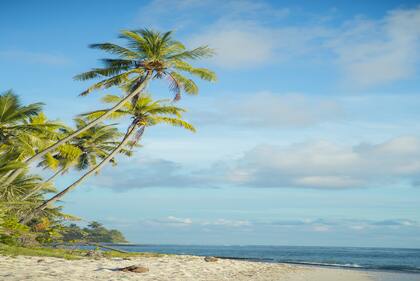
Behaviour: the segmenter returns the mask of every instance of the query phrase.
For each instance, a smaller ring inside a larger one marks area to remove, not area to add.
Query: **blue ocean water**
[[[293,246],[201,246],[193,245],[189,246],[185,245],[127,245],[113,244],[114,247],[131,252],[152,252],[174,254],[185,254],[203,256],[212,256],[242,259],[246,259],[258,261],[275,262],[338,267],[400,272],[412,273],[418,276],[420,281],[420,249],[373,248],[337,247],[315,247]]]

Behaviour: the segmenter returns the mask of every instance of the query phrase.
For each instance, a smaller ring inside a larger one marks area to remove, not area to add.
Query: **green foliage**
[[[118,144],[118,140],[122,135],[114,125],[106,125],[101,123],[90,128],[73,139],[68,143],[60,146],[55,153],[47,153],[39,164],[39,166],[53,170],[61,169],[61,173],[64,173],[71,168],[74,168],[78,170],[84,170],[96,165],[98,161],[105,158]],[[84,128],[87,124],[86,120],[79,118],[75,118],[76,129]],[[63,130],[64,134],[69,134],[73,130]],[[115,164],[115,160],[111,161]]]
[[[61,233],[64,227],[60,224],[62,223],[52,221],[46,217],[42,217],[35,220],[32,220],[30,224],[31,230],[35,235],[36,233],[36,241],[37,241],[42,244],[49,244],[55,242],[61,241],[62,235]]]
[[[18,218],[11,216],[9,217],[3,217],[1,225],[2,232],[0,235],[0,243],[11,245],[19,245],[23,244],[23,239],[28,236],[30,228],[27,226],[20,224]]]
[[[53,179],[73,167],[77,169],[84,169],[96,164],[97,160],[103,158],[118,145],[117,139],[122,135],[113,125],[98,124],[77,137],[70,142],[47,154],[38,165],[56,172],[45,182],[40,176],[28,173],[23,161],[34,154],[36,150],[42,149],[56,139],[72,131],[72,129],[60,123],[49,121],[45,114],[41,112],[42,108],[40,103],[25,106],[21,104],[18,97],[11,90],[0,95],[0,243],[17,246],[21,245],[32,246],[63,241],[63,235],[68,238],[67,227],[62,224],[63,220],[73,220],[74,217],[61,213],[60,208],[52,207],[45,210],[26,224],[20,224],[20,219],[44,201],[43,194],[56,191],[53,184]],[[89,228],[78,238],[83,239],[89,236],[96,237],[95,241],[101,240],[123,242],[125,240],[121,233],[100,228],[97,233]],[[6,178],[10,172],[19,168],[24,168],[14,180],[7,184],[3,184],[2,178]],[[79,118],[76,121],[76,127],[80,128],[86,126],[86,121]],[[77,226],[77,230],[73,235],[80,230]],[[124,154],[129,154],[126,149]]]
[[[65,226],[63,227],[62,236],[62,240],[65,242],[77,243],[78,242],[85,242],[87,235],[87,233],[81,228],[75,224],[70,224],[69,226]]]
[[[39,150],[50,144],[59,137],[58,129],[65,127],[60,123],[48,120],[45,115],[41,112],[42,108],[42,103],[37,103],[23,106],[18,97],[13,91],[9,90],[0,95],[0,155],[7,155],[8,158],[15,161],[19,160],[23,160],[27,157],[35,154]]]
[[[105,228],[102,224],[95,222],[91,222],[87,227],[81,228],[75,224],[71,224],[68,226],[63,227],[62,234],[62,240],[65,242],[93,242],[116,243],[126,243],[127,241],[121,232],[117,230],[113,229],[109,230]]]
[[[148,29],[122,31],[120,35],[127,45],[121,46],[111,43],[94,44],[90,46],[104,51],[114,56],[102,60],[105,67],[93,69],[74,77],[78,80],[101,79],[81,94],[86,95],[94,90],[118,86],[130,96],[122,97],[109,95],[104,98],[105,102],[115,104],[111,110],[99,110],[83,115],[85,117],[75,119],[75,128],[71,128],[59,122],[49,120],[42,110],[43,103],[23,105],[16,94],[9,90],[0,95],[0,242],[12,245],[46,244],[63,241],[113,242],[117,243],[126,242],[122,233],[116,230],[109,230],[95,222],[82,229],[73,223],[67,226],[62,223],[75,217],[61,213],[61,208],[53,204],[86,177],[98,172],[107,161],[115,165],[117,152],[131,157],[133,147],[136,146],[146,127],[162,124],[167,124],[194,132],[195,128],[181,117],[185,109],[175,106],[167,100],[154,101],[150,95],[138,95],[151,79],[166,79],[169,83],[169,88],[174,94],[174,101],[180,100],[182,92],[193,95],[198,94],[199,89],[193,78],[197,78],[208,81],[216,81],[216,74],[208,69],[196,67],[189,63],[194,60],[212,56],[214,52],[205,45],[189,50],[180,42],[172,39],[172,32],[160,32]],[[90,169],[82,177],[69,187],[57,193],[54,184],[56,177],[63,175],[71,169],[79,170]],[[100,123],[106,116],[90,124],[90,119],[99,117],[106,113],[112,119],[127,117],[132,119],[126,134],[122,134],[114,125]],[[37,166],[50,171],[51,175],[44,179],[28,169]],[[46,193],[56,193],[51,199],[45,200]]]
[[[27,256],[48,257],[52,257],[61,258],[69,260],[76,260],[84,258],[88,258],[87,257],[88,250],[66,249],[61,248],[33,247],[30,248],[14,246],[2,244],[0,242],[0,254],[8,256],[15,256],[22,255]],[[160,257],[165,256],[165,254],[151,253],[123,253],[111,251],[102,252],[103,256],[107,258],[112,258],[117,257],[122,258],[145,257]]]

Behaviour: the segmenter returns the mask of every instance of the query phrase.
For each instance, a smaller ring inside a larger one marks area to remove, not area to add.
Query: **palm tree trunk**
[[[24,201],[30,197],[45,186],[47,183],[51,182],[67,168],[63,167],[64,168],[60,169],[49,178],[45,181],[41,183],[34,188],[20,200]]]
[[[90,128],[105,120],[106,118],[114,112],[120,109],[125,103],[129,101],[137,95],[140,94],[145,87],[148,81],[150,80],[152,73],[151,71],[148,71],[143,81],[137,88],[104,114],[88,124],[84,127],[76,131],[64,138],[58,141],[54,144],[45,149],[26,160],[25,163],[28,165],[39,159],[48,153],[59,147],[60,145],[64,144],[76,136],[84,132]],[[23,168],[19,168],[12,173],[5,181],[3,184],[6,185],[10,184],[23,170]]]
[[[50,205],[61,199],[63,196],[75,188],[83,181],[98,171],[118,153],[128,142],[135,132],[137,126],[133,124],[128,130],[120,144],[105,158],[97,165],[69,186],[51,198],[47,200],[42,204],[36,208],[24,218],[19,223],[25,224],[28,222],[41,211],[48,207]]]

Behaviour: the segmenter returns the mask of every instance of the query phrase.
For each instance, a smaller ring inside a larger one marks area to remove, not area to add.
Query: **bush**
[[[30,232],[30,227],[20,224],[16,217],[3,217],[1,225],[2,232],[0,234],[0,243],[17,246],[23,245],[26,246],[37,244],[34,236]]]

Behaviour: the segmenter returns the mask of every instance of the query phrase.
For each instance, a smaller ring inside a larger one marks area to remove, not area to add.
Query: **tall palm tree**
[[[22,200],[25,200],[51,182],[58,176],[67,172],[70,168],[74,167],[78,170],[84,170],[96,166],[98,161],[104,159],[118,144],[118,138],[122,135],[114,125],[107,125],[100,123],[90,128],[71,140],[71,143],[60,146],[57,153],[53,155],[49,153],[44,156],[44,160],[39,163],[38,166],[50,169],[54,171],[53,175],[44,182],[37,186],[30,192],[25,195]],[[85,119],[77,118],[75,120],[77,129],[84,127],[87,123]],[[120,152],[130,157],[130,149],[123,148]],[[114,164],[116,163],[115,159],[109,160]]]
[[[127,145],[135,145],[139,140],[147,127],[163,123],[178,127],[184,128],[195,133],[195,128],[190,124],[182,119],[182,114],[186,110],[166,103],[167,101],[163,100],[153,101],[149,95],[143,95],[137,99],[135,104],[127,101],[123,104],[123,108],[116,111],[109,117],[116,118],[127,116],[131,117],[132,121],[129,126],[120,144],[106,157],[97,165],[65,189],[43,203],[21,221],[23,223],[27,223],[35,215],[60,199],[67,193],[74,189],[84,180],[98,171]],[[110,109],[105,109],[83,114],[92,120],[108,111]],[[110,103],[115,102],[119,102],[125,98],[123,97],[107,95],[104,100]]]
[[[179,100],[181,96],[181,91],[194,95],[198,94],[198,87],[192,79],[185,76],[185,74],[209,81],[216,81],[215,73],[207,69],[194,67],[188,61],[212,56],[215,52],[206,46],[201,46],[191,50],[187,49],[182,43],[173,39],[171,31],[162,33],[157,31],[145,29],[131,31],[127,30],[121,32],[120,37],[126,41],[126,47],[111,43],[91,44],[91,48],[99,49],[116,56],[116,58],[103,59],[104,67],[94,69],[76,76],[76,80],[102,79],[80,94],[85,96],[95,90],[108,88],[114,86],[123,86],[129,89],[127,95],[111,108],[82,128],[75,131],[44,150],[26,160],[27,165],[40,159],[45,155],[84,131],[108,118],[114,112],[120,109],[128,101],[132,99],[134,104],[139,95],[151,79],[168,79],[170,88],[175,94],[174,100]],[[20,171],[16,170],[6,181],[11,181]]]

